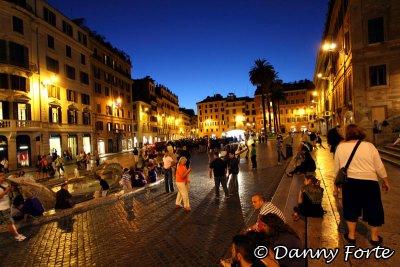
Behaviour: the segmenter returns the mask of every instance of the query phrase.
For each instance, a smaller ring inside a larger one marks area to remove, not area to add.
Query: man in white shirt
[[[165,176],[164,181],[165,185],[166,193],[173,192],[174,192],[173,184],[172,171],[172,167],[174,163],[174,160],[171,155],[169,151],[167,149],[163,158],[164,178]]]
[[[2,171],[0,171],[0,224],[7,224],[9,232],[13,234],[16,241],[23,241],[26,237],[18,233],[17,229],[11,216],[10,207],[10,199],[8,195],[11,190],[10,186],[6,181],[5,177],[5,173]]]

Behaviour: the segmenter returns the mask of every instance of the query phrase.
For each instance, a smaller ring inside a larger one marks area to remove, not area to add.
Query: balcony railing
[[[25,130],[28,128],[40,128],[41,126],[41,122],[39,121],[33,121],[15,120],[0,120],[0,128],[3,129],[9,129],[9,130],[13,129],[22,128]]]

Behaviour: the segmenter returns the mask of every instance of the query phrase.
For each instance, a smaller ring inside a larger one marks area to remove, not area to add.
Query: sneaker
[[[23,235],[20,234],[14,237],[16,241],[20,242],[25,240],[27,238]]]

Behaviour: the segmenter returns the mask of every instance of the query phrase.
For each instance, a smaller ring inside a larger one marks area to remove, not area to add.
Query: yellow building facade
[[[354,122],[367,129],[369,139],[372,140],[372,128],[374,120],[381,122],[396,117],[400,112],[400,49],[398,45],[400,38],[400,2],[395,0],[379,1],[368,0],[340,1],[330,1],[329,11],[320,50],[317,56],[314,81],[320,97],[318,105],[318,115],[321,119],[321,129],[328,129],[337,124],[344,125]],[[391,124],[395,126],[396,122],[394,119]],[[400,123],[397,119],[397,127],[400,127]]]
[[[209,96],[203,100],[197,103],[198,119],[198,131],[200,137],[220,137],[234,135],[235,137],[242,136],[244,139],[244,134],[252,132],[255,128],[256,118],[254,99],[247,97],[237,97],[233,94],[228,94],[227,98],[219,94],[217,94],[211,97]]]
[[[11,170],[20,167],[35,166],[38,156],[53,153],[75,156],[80,152],[92,153],[99,149],[99,140],[119,140],[113,147],[106,145],[101,153],[115,152],[130,148],[133,141],[133,123],[131,103],[132,83],[130,78],[131,64],[117,53],[94,38],[93,33],[78,21],[72,20],[42,0],[0,1],[0,22],[2,29],[0,36],[0,158],[8,158]],[[106,105],[115,107],[108,116]],[[97,122],[104,122],[103,130],[99,130]],[[111,130],[107,131],[107,122],[111,122]],[[109,95],[105,95],[105,89],[109,85]],[[102,60],[96,57],[95,51],[102,56]]]
[[[1,122],[0,135],[1,141],[0,156],[8,158],[11,170],[17,167],[35,166],[38,156],[56,152],[61,156],[64,152],[74,155],[81,150],[90,153],[93,149],[92,143],[93,137],[92,120],[90,112],[91,108],[92,92],[89,79],[90,67],[89,59],[91,54],[87,41],[88,33],[44,1],[35,1],[35,10],[33,1],[14,1],[0,1],[0,21],[2,28],[0,36],[0,68]]]

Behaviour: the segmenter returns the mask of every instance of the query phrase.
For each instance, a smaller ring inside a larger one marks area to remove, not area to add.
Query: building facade
[[[91,66],[91,77],[93,92],[93,112],[95,129],[94,142],[99,154],[110,153],[125,151],[133,148],[134,142],[132,102],[132,87],[133,81],[131,78],[131,62],[129,57],[121,51],[113,47],[97,34],[90,32],[89,37],[89,44],[90,48],[93,52],[90,58]]]
[[[256,110],[253,98],[247,97],[237,97],[232,93],[225,97],[219,94],[207,97],[203,100],[197,103],[198,117],[198,131],[200,137],[218,137],[231,136],[244,138],[246,134],[250,133],[255,129],[256,117]]]
[[[42,0],[18,0],[0,0],[0,21],[2,28],[0,35],[0,158],[8,158],[11,169],[35,165],[39,155],[45,155],[56,152],[58,155],[69,154],[74,157],[81,151],[92,153],[98,149],[99,138],[112,139],[109,135],[96,134],[95,124],[99,120],[109,122],[108,117],[100,118],[107,111],[105,102],[110,100],[106,97],[100,96],[98,83],[105,88],[106,84],[97,78],[94,66],[102,68],[101,75],[108,73],[111,80],[110,94],[115,92],[113,100],[120,98],[122,102],[117,104],[119,109],[125,109],[115,114],[113,123],[120,123],[120,129],[132,129],[132,119],[128,119],[131,113],[130,102],[131,98],[130,63],[123,60],[101,43],[96,42],[91,31],[76,21],[70,19]],[[93,56],[96,49],[109,57],[108,61],[102,62]],[[123,136],[120,145],[121,149],[128,146],[128,142],[124,147]],[[101,103],[101,113],[96,107]],[[111,152],[106,146],[104,153]],[[114,135],[113,140],[119,140]]]
[[[380,122],[398,115],[400,111],[400,48],[398,44],[400,40],[400,2],[395,0],[387,0],[381,1],[365,0],[345,1],[331,0],[320,51],[317,56],[314,80],[320,98],[317,108],[322,127],[327,129],[337,124],[345,125],[354,122],[367,129],[369,139],[372,140],[372,128],[374,120]]]

